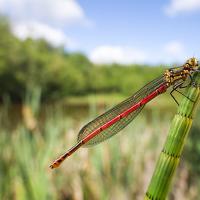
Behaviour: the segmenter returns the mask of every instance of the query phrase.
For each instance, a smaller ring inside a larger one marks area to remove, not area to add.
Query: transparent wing
[[[150,82],[130,97],[117,105],[98,117],[87,124],[81,129],[78,135],[78,142],[85,138],[88,135],[92,132],[111,120],[112,119],[128,109],[135,104],[154,91],[162,85],[165,81],[164,77],[162,76]],[[144,105],[143,105],[125,117],[121,119],[114,124],[109,127],[101,132],[85,144],[84,143],[84,147],[86,147],[98,144],[106,140],[116,134],[129,124],[140,112],[143,109]]]

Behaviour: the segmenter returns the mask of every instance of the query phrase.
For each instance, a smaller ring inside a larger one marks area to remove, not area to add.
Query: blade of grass
[[[199,85],[200,83],[200,73],[196,72],[193,77],[192,84],[188,86],[187,90],[186,95],[182,101],[178,109],[178,113],[175,116],[173,120],[163,149],[160,155],[158,160],[152,177],[146,193],[145,199],[151,200],[155,199],[162,200],[166,199],[168,193],[171,185],[172,179],[179,163],[181,154],[186,140],[190,129],[192,124],[193,119],[199,99],[200,93]]]

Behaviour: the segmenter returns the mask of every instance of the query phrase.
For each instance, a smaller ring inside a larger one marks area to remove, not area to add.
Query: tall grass
[[[42,105],[35,103],[31,104],[27,99],[25,107],[22,113],[22,118],[16,126],[12,128],[12,122],[8,116],[11,111],[8,104],[1,107],[0,122],[1,122],[0,131],[0,199],[4,200],[11,199],[21,200],[26,199],[40,200],[47,199],[54,199],[81,200],[86,199],[99,200],[103,199],[107,200],[138,199],[142,200],[155,165],[156,160],[163,144],[170,122],[171,116],[166,114],[165,117],[158,111],[150,112],[146,115],[142,114],[121,133],[110,140],[99,145],[89,149],[83,148],[67,160],[59,169],[52,171],[48,167],[52,160],[56,158],[58,154],[62,153],[75,142],[77,133],[83,124],[97,114],[97,110],[94,103],[91,103],[89,115],[85,117],[84,122],[75,120],[62,111],[64,110],[58,107],[46,110],[45,117],[42,117],[38,114]],[[180,199],[175,195],[188,192],[187,199],[196,199],[198,194],[197,185],[188,185],[183,177],[187,168],[184,164],[179,170],[176,182],[175,188],[171,195],[171,199],[175,198]],[[34,126],[32,126],[26,121],[34,121]],[[179,186],[185,184],[185,187]]]

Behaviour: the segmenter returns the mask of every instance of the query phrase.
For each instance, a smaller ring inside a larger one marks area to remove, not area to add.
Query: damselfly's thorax
[[[179,67],[169,68],[171,69],[166,70],[164,74],[166,82],[167,82],[168,86],[174,85],[175,83],[181,81],[179,80],[185,81],[189,75],[190,77],[194,71],[195,72],[198,68],[198,61],[195,57],[188,59],[185,64]]]

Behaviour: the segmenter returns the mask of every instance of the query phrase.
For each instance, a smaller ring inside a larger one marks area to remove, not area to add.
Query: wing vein
[[[142,100],[143,98],[151,93],[160,87],[165,81],[164,76],[162,76],[155,79],[147,84],[142,88],[130,97],[125,100],[117,105],[98,117],[87,124],[81,129],[78,135],[78,142],[82,140],[92,132],[111,120],[112,119],[128,109],[135,104]],[[109,127],[101,132],[85,144],[84,143],[84,147],[86,147],[98,144],[111,137],[119,132],[129,124],[140,112],[143,109],[144,105],[143,105],[125,117],[121,119],[114,124]]]

